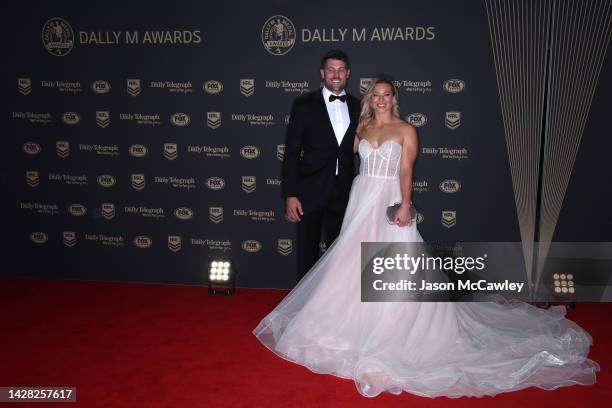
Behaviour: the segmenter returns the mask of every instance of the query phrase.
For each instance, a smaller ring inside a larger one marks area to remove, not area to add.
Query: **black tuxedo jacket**
[[[347,202],[354,175],[354,157],[353,146],[360,110],[360,101],[347,93],[347,100],[350,124],[339,146],[327,110],[321,89],[299,97],[295,100],[291,112],[287,133],[282,175],[283,197],[298,197],[302,204],[302,208],[305,213],[324,207],[328,204],[334,187],[334,177],[338,160],[338,182],[336,186],[345,206]]]

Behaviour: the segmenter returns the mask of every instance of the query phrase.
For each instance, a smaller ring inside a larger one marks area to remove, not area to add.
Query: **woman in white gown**
[[[451,397],[493,395],[534,386],[549,390],[575,384],[593,385],[599,365],[586,357],[592,340],[588,333],[564,317],[565,308],[559,307],[543,310],[522,302],[514,303],[388,302],[364,303],[360,301],[361,291],[360,242],[422,242],[421,237],[409,214],[413,166],[418,150],[416,129],[401,119],[395,86],[388,78],[377,78],[363,99],[358,134],[355,139],[355,148],[361,158],[360,173],[354,180],[340,235],[323,256],[278,306],[261,321],[254,331],[255,336],[268,348],[281,357],[304,366],[317,373],[330,374],[353,380],[362,395],[371,397],[385,391],[398,394],[404,391],[427,397],[447,396]],[[397,202],[403,203],[395,216],[396,226],[386,223],[386,207]]]

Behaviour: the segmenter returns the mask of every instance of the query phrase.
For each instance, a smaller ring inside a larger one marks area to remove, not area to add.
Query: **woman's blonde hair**
[[[374,118],[374,113],[370,105],[372,99],[375,85],[383,83],[390,85],[393,91],[392,116],[402,120],[399,106],[398,93],[397,89],[391,78],[385,75],[380,75],[373,79],[370,86],[364,96],[361,102],[361,110],[357,130],[358,135],[367,128],[372,122]]]

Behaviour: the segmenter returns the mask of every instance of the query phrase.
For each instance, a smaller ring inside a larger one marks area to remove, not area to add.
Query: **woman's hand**
[[[410,202],[403,202],[400,206],[395,215],[394,220],[399,227],[409,226],[412,222],[410,211]]]

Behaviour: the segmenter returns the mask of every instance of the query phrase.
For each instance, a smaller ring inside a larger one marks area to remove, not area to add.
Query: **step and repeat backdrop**
[[[292,287],[297,279],[295,226],[284,217],[280,172],[284,154],[285,133],[293,98],[320,88],[319,58],[331,48],[344,49],[352,60],[348,91],[360,97],[378,72],[392,75],[399,90],[402,113],[419,131],[420,143],[412,197],[419,211],[418,228],[427,241],[522,241],[527,249],[544,221],[552,235],[558,224],[565,240],[612,240],[607,182],[610,145],[606,120],[610,86],[612,71],[607,53],[609,38],[605,18],[602,27],[577,20],[575,39],[585,34],[580,28],[588,24],[602,37],[590,54],[555,60],[545,46],[555,35],[555,20],[563,18],[561,2],[541,1],[529,9],[505,8],[504,2],[484,1],[355,1],[291,3],[279,1],[155,2],[139,5],[114,0],[101,3],[70,2],[10,5],[6,12],[10,54],[4,65],[4,156],[0,179],[7,194],[3,200],[3,275],[198,284],[206,282],[208,260],[216,255],[234,259],[239,287]],[[548,154],[551,170],[560,162],[551,152],[568,145],[576,146],[563,173],[542,169],[541,156]],[[573,127],[548,130],[545,100],[560,99],[557,119],[568,119]],[[556,204],[542,221],[537,203],[548,195]],[[560,191],[545,192],[547,180],[566,180]],[[559,69],[559,81],[551,81],[550,64]],[[525,257],[528,272],[534,260],[528,248]],[[570,143],[562,137],[568,132],[579,138]],[[565,67],[575,67],[574,77],[565,75]],[[564,96],[553,88],[575,90]],[[585,94],[576,109],[576,92]],[[590,74],[579,66],[599,68]],[[565,39],[558,42],[562,55]]]

